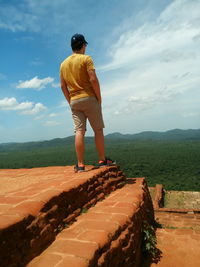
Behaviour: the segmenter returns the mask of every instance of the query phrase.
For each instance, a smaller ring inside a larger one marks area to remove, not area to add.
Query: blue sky
[[[192,128],[200,128],[200,40],[200,0],[148,0],[103,0],[99,1],[89,0],[82,1],[68,0],[14,0],[6,1],[0,0],[0,38],[1,42],[0,61],[0,143],[15,141],[19,142],[43,140],[73,135],[73,124],[70,111],[59,86],[59,66],[63,59],[71,54],[70,39],[74,33],[83,33],[89,44],[86,53],[92,56],[101,85],[103,101],[103,111],[106,128],[105,134],[114,132],[129,133],[136,133],[148,130],[163,131],[175,128],[187,129]],[[87,135],[93,135],[90,126]]]

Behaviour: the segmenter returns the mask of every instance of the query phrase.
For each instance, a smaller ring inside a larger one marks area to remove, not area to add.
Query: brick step
[[[80,267],[101,267],[105,266],[110,267],[139,267],[141,263],[141,256],[142,226],[144,221],[152,222],[154,218],[153,207],[148,189],[144,178],[128,178],[125,186],[113,192],[107,197],[103,201],[99,202],[85,213],[77,217],[77,221],[57,235],[56,240],[39,256],[33,259],[27,266],[30,267],[54,267],[52,266],[61,267],[67,266]]]
[[[28,180],[30,175],[35,176],[41,175],[41,182],[38,182],[0,196],[0,214],[1,218],[0,223],[0,266],[12,267],[17,266],[24,266],[33,258],[43,251],[47,246],[53,242],[57,234],[65,227],[73,222],[77,216],[86,209],[94,205],[100,200],[104,199],[111,192],[121,187],[125,184],[125,179],[124,175],[118,166],[107,167],[93,170],[88,165],[87,172],[75,174],[71,165],[67,167],[51,167],[31,169],[21,171]],[[14,176],[15,170],[7,170],[8,175]],[[20,169],[15,172],[19,175]],[[45,181],[44,176],[48,177]]]

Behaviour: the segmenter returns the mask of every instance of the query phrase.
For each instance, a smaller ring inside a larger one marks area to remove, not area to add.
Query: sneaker
[[[116,165],[116,161],[111,160],[111,159],[106,157],[104,161],[99,161],[97,165],[99,167],[111,166]]]
[[[78,166],[78,165],[77,163],[74,167],[74,171],[75,173],[84,172],[85,170],[85,166]]]

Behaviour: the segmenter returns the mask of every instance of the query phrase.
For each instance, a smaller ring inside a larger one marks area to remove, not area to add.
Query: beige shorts
[[[74,123],[74,131],[82,130],[86,131],[86,122],[88,118],[90,124],[94,131],[99,130],[104,128],[104,124],[102,114],[101,105],[100,105],[95,97],[91,96],[92,97],[79,98],[81,99],[74,100],[70,102],[70,106],[72,111],[72,115]]]

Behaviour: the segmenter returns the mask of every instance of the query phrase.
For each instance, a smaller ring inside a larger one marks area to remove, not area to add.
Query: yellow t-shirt
[[[88,70],[95,69],[94,66],[92,59],[90,56],[82,54],[73,54],[67,58],[61,63],[60,67],[60,71],[65,81],[66,81],[70,96],[70,100],[73,100],[85,97],[91,96],[95,96],[92,86],[89,80]]]

